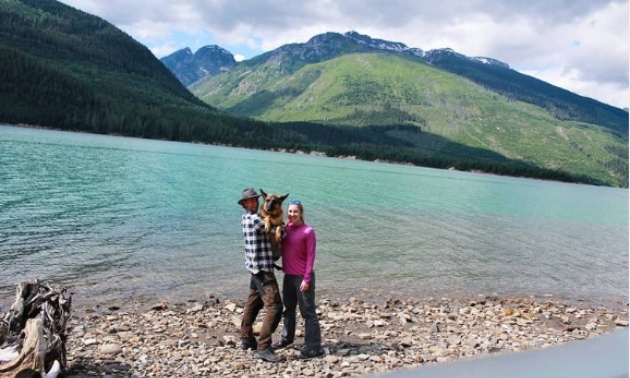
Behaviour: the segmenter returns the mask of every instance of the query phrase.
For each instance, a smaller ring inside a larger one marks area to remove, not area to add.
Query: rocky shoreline
[[[76,310],[69,324],[67,347],[69,371],[67,377],[182,377],[205,376],[246,377],[330,377],[357,376],[498,353],[504,353],[543,348],[593,337],[628,326],[628,302],[605,308],[584,302],[578,304],[559,301],[487,296],[470,299],[427,298],[422,300],[398,298],[369,301],[357,298],[335,299],[326,298],[318,300],[318,306],[325,356],[304,361],[298,355],[303,342],[303,323],[298,321],[298,332],[295,344],[276,352],[284,361],[274,364],[258,360],[252,352],[239,349],[238,331],[243,305],[243,300],[210,297],[202,302],[194,300],[175,303],[138,301],[114,302]]]

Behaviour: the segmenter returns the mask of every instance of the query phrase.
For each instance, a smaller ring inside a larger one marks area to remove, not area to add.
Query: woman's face
[[[287,209],[287,215],[289,222],[294,223],[292,224],[298,225],[302,223],[303,222],[302,217],[302,215],[300,207],[296,204],[290,204]]]

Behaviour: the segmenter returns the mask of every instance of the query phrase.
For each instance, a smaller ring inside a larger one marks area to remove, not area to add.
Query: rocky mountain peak
[[[208,45],[200,48],[195,54],[196,55],[202,55],[213,54],[218,55],[233,56],[229,51],[217,45]]]
[[[174,52],[167,57],[170,61],[175,59],[179,60],[184,59],[191,59],[189,58],[193,56],[193,54],[190,48],[186,47],[186,48],[181,49]]]
[[[492,58],[482,57],[469,57],[463,54],[456,52],[450,48],[444,48],[440,49],[436,49],[428,51],[422,56],[423,59],[432,64],[435,64],[442,61],[452,58],[467,60],[472,62],[486,64],[492,66],[508,69],[511,67],[508,64]]]
[[[509,69],[510,67],[508,64],[492,58],[484,57],[473,57],[472,59],[485,64],[497,66]]]
[[[436,49],[428,51],[415,47],[410,48],[404,43],[375,38],[353,31],[349,31],[344,33],[328,32],[316,35],[311,38],[305,43],[295,43],[282,46],[252,59],[252,61],[271,61],[282,72],[288,72],[304,64],[325,61],[348,53],[363,52],[377,52],[398,53],[414,56],[423,60],[430,64],[434,64],[454,58],[465,61],[509,69],[509,65],[492,58],[484,57],[469,57],[456,52],[450,48]],[[206,76],[211,76],[230,70],[238,64],[229,51],[217,45],[209,45],[201,48],[193,54],[189,48],[179,50],[161,60],[180,80],[186,86]]]
[[[187,86],[204,77],[215,75],[222,72],[226,72],[235,66],[237,62],[229,51],[216,45],[209,45],[200,48],[193,54],[189,47],[177,51],[161,59],[161,60],[175,75],[183,84]]]
[[[362,35],[355,31],[349,31],[344,34],[345,37],[353,40],[358,43],[377,49],[382,50],[387,50],[401,52],[407,51],[410,49],[405,44],[398,42],[393,42],[380,39],[374,39],[366,35]]]
[[[329,32],[317,35],[309,39],[304,45],[310,47],[316,46],[329,43],[337,40],[343,39],[343,37],[340,33],[332,32]]]

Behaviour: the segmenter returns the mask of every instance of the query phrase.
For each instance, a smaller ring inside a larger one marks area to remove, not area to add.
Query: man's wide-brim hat
[[[242,205],[242,202],[245,200],[252,198],[256,198],[260,196],[254,189],[255,188],[247,188],[242,191],[242,197],[238,202],[239,205]]]

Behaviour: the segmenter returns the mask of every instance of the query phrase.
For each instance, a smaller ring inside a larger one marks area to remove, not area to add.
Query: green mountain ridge
[[[322,62],[348,54],[363,52],[378,53],[407,57],[419,62],[424,62],[472,81],[507,98],[522,101],[543,108],[558,119],[569,120],[602,125],[627,138],[628,132],[628,112],[590,98],[584,97],[511,69],[508,64],[489,57],[469,57],[447,48],[424,51],[418,48],[409,48],[405,44],[378,39],[352,31],[344,33],[329,32],[312,37],[305,43],[295,43],[284,45],[278,48],[237,64],[254,70],[269,63],[270,67],[280,76],[294,73],[306,65]],[[200,80],[192,85],[185,83],[192,90],[217,73],[212,70],[213,65],[223,61],[222,54],[213,54],[204,64],[207,68]],[[185,74],[186,69],[174,67],[174,62],[185,66],[187,60],[177,52],[161,60],[177,75]]]
[[[384,125],[409,125],[417,127],[424,132],[447,138],[460,145],[494,152],[513,160],[554,170],[561,170],[577,174],[584,173],[601,181],[626,186],[628,177],[627,136],[605,126],[560,119],[551,115],[546,109],[503,96],[474,82],[413,58],[398,54],[372,53],[351,53],[318,63],[306,64],[294,71],[279,69],[283,63],[291,63],[290,57],[283,51],[274,59],[261,60],[258,66],[237,66],[231,71],[198,82],[189,88],[202,100],[236,115],[272,122],[306,122],[359,127]],[[448,156],[446,152],[428,148],[419,140],[417,146],[406,148],[424,156]],[[403,134],[398,137],[408,140],[418,140],[417,136]],[[481,156],[467,156],[474,159]]]
[[[466,78],[505,97],[529,103],[544,109],[556,118],[563,120],[570,120],[602,125],[628,139],[628,112],[590,98],[578,95],[562,88],[557,87],[538,79],[498,65],[481,63],[467,58],[451,51],[444,50],[433,52],[427,59],[430,63],[442,69]]]

